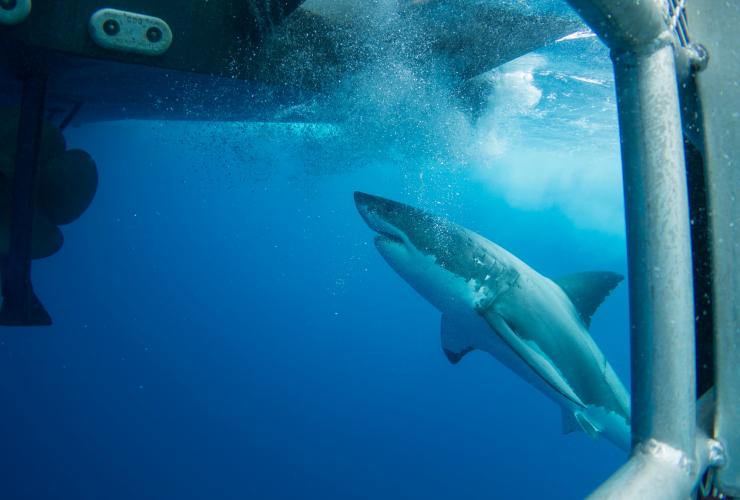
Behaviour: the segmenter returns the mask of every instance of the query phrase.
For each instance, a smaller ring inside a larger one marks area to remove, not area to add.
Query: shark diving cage
[[[735,42],[740,15],[740,2],[708,0],[567,0],[610,50],[615,75],[622,160],[629,271],[632,399],[632,450],[629,460],[588,498],[649,499],[728,498],[740,496],[740,327],[738,323],[738,274],[735,264],[738,242],[736,231],[738,171],[737,161],[740,144],[740,53]]]

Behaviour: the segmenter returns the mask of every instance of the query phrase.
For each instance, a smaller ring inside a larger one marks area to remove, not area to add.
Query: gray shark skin
[[[561,406],[564,432],[582,430],[593,437],[601,435],[626,451],[630,446],[630,413],[629,394],[587,331],[592,314],[623,276],[601,271],[575,274],[553,281],[541,275],[509,252],[476,233],[442,218],[410,206],[357,191],[354,196],[356,207],[368,226],[378,233],[375,242],[377,249],[390,266],[419,293],[442,312],[442,347],[450,362],[456,363],[472,349],[488,352]]]

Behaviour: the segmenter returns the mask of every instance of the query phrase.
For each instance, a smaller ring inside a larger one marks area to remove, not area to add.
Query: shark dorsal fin
[[[450,363],[455,364],[459,362],[466,354],[475,349],[467,342],[465,330],[460,327],[460,323],[456,321],[455,317],[448,314],[443,314],[441,324],[441,338],[443,350]]]
[[[554,280],[563,290],[568,296],[578,312],[584,325],[589,328],[592,315],[603,301],[616,286],[623,280],[623,276],[616,273],[605,271],[592,271],[567,275]]]

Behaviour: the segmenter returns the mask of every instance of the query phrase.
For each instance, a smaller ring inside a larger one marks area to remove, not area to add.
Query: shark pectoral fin
[[[536,343],[524,339],[517,334],[504,318],[493,310],[481,311],[482,316],[505,343],[548,385],[561,396],[580,407],[585,407],[584,403],[579,398],[558,368],[546,354],[540,350]]]
[[[462,327],[462,322],[458,321],[453,315],[443,314],[441,324],[441,336],[442,348],[450,363],[455,364],[459,362],[465,355],[475,349],[467,342],[467,334]]]
[[[623,276],[616,273],[604,271],[593,271],[573,274],[561,277],[553,281],[563,290],[570,299],[578,312],[583,324],[588,328],[590,325],[591,318],[598,307],[616,286],[623,280]]]

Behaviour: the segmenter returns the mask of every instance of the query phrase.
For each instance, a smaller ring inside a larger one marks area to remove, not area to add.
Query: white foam
[[[556,43],[573,40],[583,39],[588,38],[592,38],[596,37],[596,34],[589,30],[581,30],[562,37],[556,40]]]
[[[585,83],[593,84],[602,86],[606,86],[607,84],[608,83],[603,80],[592,78],[573,75],[569,77],[573,80],[579,81]]]

